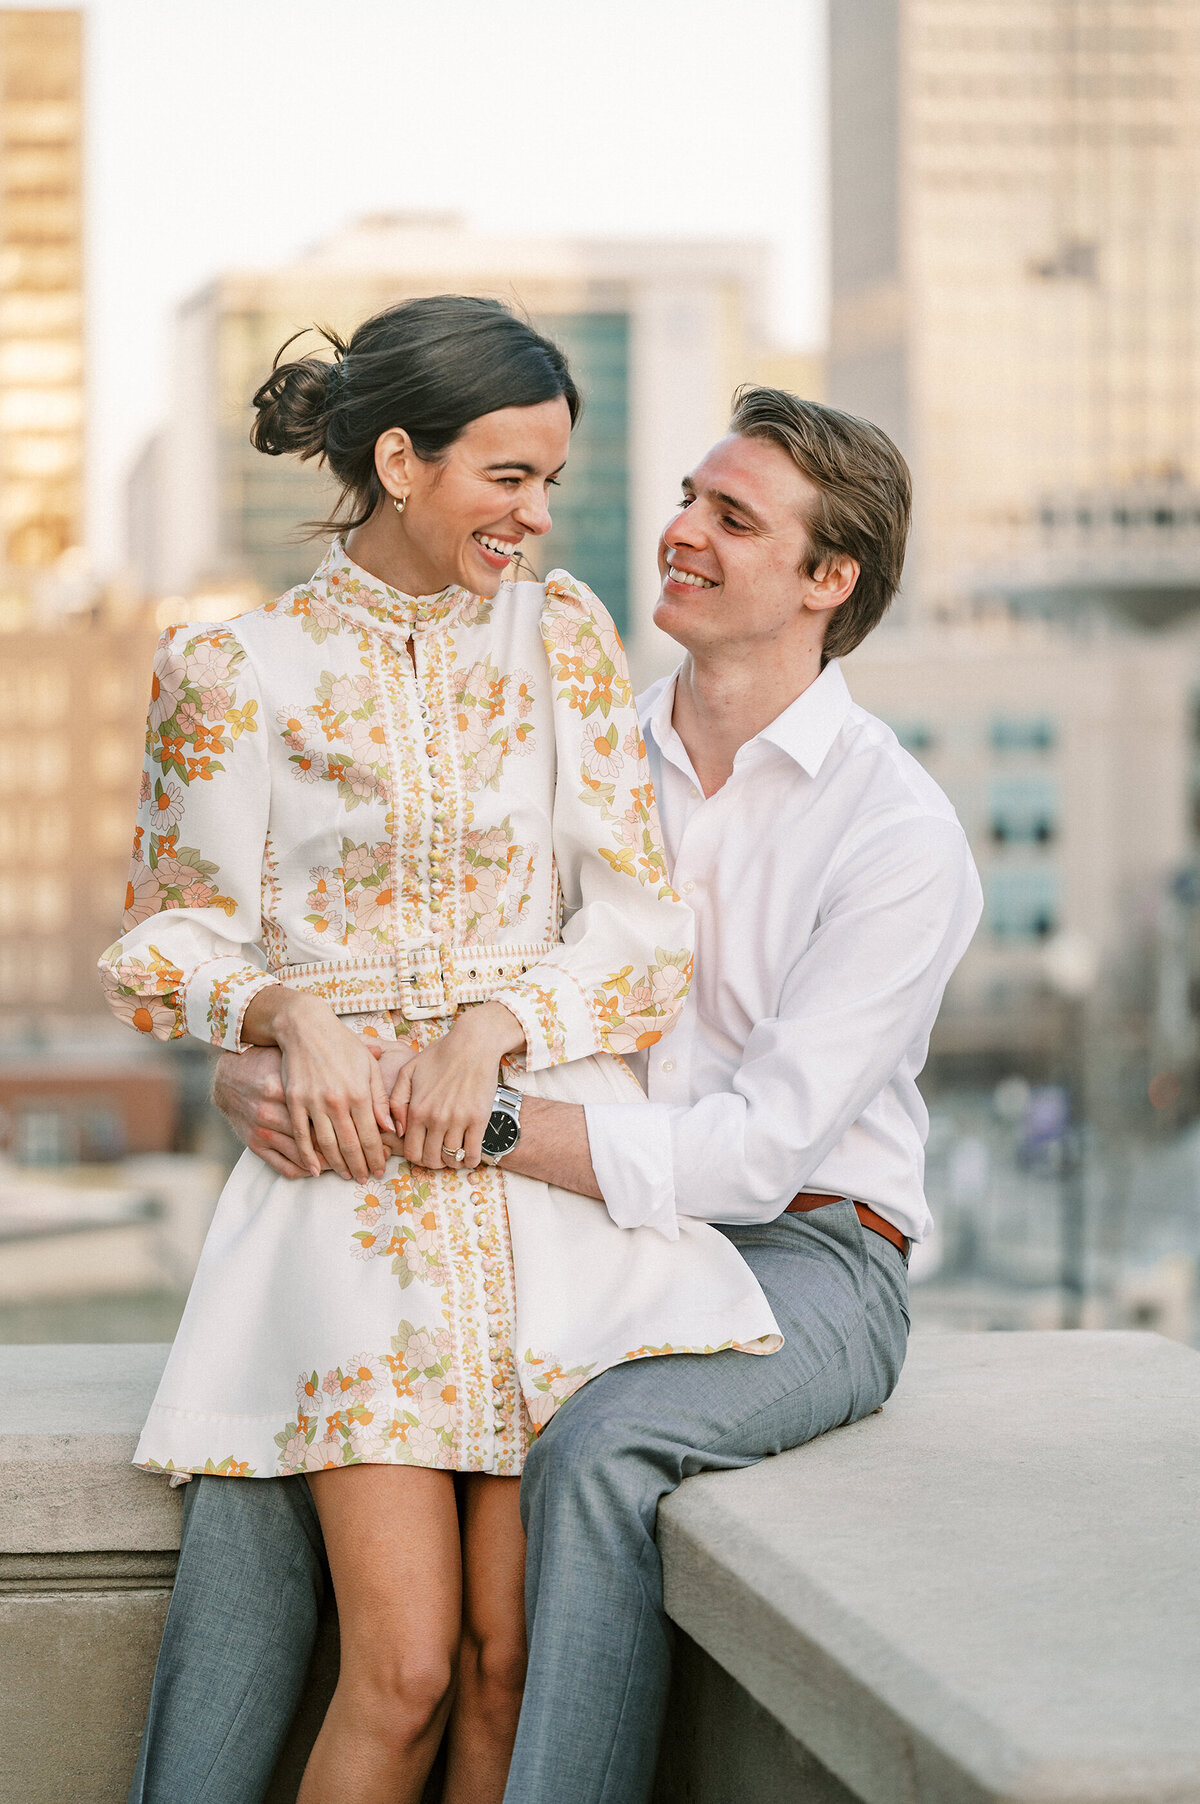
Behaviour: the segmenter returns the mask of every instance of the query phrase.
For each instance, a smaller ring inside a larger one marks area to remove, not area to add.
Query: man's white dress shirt
[[[676,678],[655,684],[638,702],[674,885],[697,913],[696,962],[692,991],[674,1031],[635,1062],[652,1105],[588,1105],[586,1112],[593,1167],[610,1215],[620,1226],[652,1225],[671,1239],[678,1235],[677,1216],[741,1224],[769,1222],[800,1190],[849,1196],[869,1205],[916,1242],[931,1225],[922,1185],[928,1116],[916,1084],[946,982],[971,939],[982,908],[979,882],[962,828],[946,797],[884,724],[853,703],[836,661],[794,703],[738,752],[728,782],[707,800],[672,722]]]

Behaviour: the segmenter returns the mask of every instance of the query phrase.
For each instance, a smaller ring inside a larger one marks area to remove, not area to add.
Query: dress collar
[[[492,602],[458,585],[449,585],[437,594],[415,597],[393,588],[355,564],[348,555],[340,537],[335,537],[325,558],[309,586],[320,589],[341,614],[360,625],[398,629],[406,633],[485,619]]]

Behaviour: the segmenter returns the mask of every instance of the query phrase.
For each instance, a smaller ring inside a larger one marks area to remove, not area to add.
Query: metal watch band
[[[485,1149],[482,1154],[483,1162],[491,1166],[498,1166],[501,1160],[511,1152],[520,1141],[520,1113],[523,1093],[502,1084],[497,1086],[493,1101],[492,1112],[501,1111],[511,1116],[516,1130],[516,1137],[513,1142],[496,1153],[490,1153]]]

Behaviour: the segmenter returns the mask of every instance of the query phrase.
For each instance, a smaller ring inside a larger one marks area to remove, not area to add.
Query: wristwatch
[[[494,1166],[517,1146],[520,1138],[520,1112],[523,1093],[503,1085],[497,1085],[492,1110],[482,1141],[482,1157],[484,1162]]]

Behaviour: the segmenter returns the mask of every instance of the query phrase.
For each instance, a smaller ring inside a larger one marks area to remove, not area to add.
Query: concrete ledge
[[[655,1804],[984,1804],[1196,1804],[1200,1799],[1200,1356],[1149,1334],[1025,1334],[918,1337],[897,1394],[882,1413],[750,1470],[691,1478],[659,1512],[669,1609],[683,1632]],[[166,1352],[163,1347],[0,1348],[0,1376],[8,1402],[0,1455],[0,1804],[122,1804],[132,1768],[178,1545],[180,1496],[127,1465]],[[289,1804],[336,1669],[336,1629],[331,1621],[268,1804]]]
[[[866,1803],[1026,1800],[1057,1804],[1176,1804],[1200,1798],[1200,1355],[1148,1334],[1015,1334],[917,1338],[897,1394],[881,1414],[747,1471],[692,1478],[659,1512],[669,1610],[676,1621],[804,1747]]]
[[[35,1345],[0,1348],[0,1374],[6,1401],[0,1453],[0,1554],[178,1550],[181,1498],[165,1481],[156,1484],[129,1464],[168,1352],[166,1346],[105,1344],[58,1347]]]

